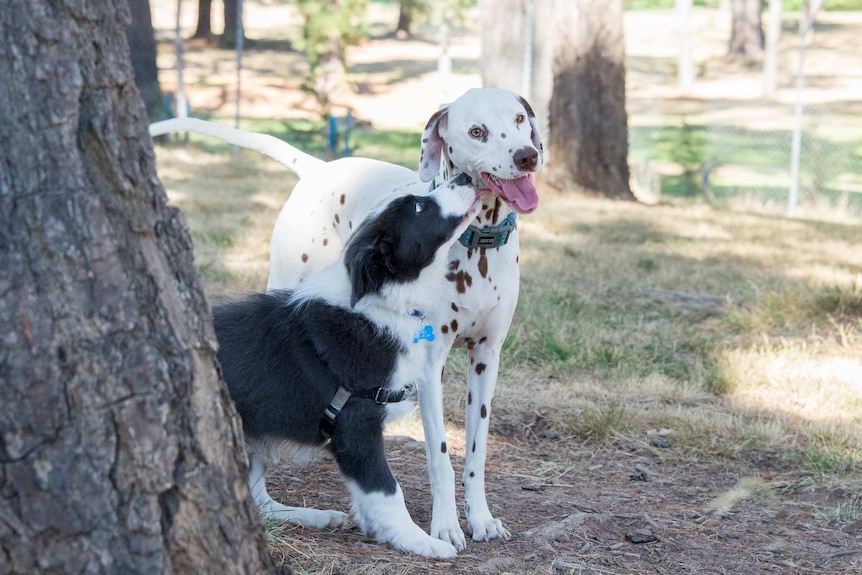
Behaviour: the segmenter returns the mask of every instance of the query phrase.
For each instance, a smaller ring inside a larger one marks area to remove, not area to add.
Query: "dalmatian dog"
[[[425,307],[433,321],[433,346],[422,372],[416,378],[433,504],[430,534],[462,551],[467,543],[459,521],[455,490],[455,475],[446,446],[441,377],[451,347],[467,347],[469,364],[466,400],[466,451],[462,479],[467,527],[474,541],[510,538],[509,532],[489,509],[484,485],[489,422],[503,344],[513,317],[519,293],[519,241],[516,215],[533,213],[539,202],[532,176],[543,164],[543,147],[534,113],[527,101],[510,91],[498,89],[472,89],[431,116],[423,132],[418,176],[406,168],[367,158],[344,158],[325,163],[274,137],[239,131],[195,119],[169,120],[150,125],[151,136],[177,131],[191,131],[206,134],[271,156],[301,177],[280,213],[272,233],[268,290],[296,289],[304,279],[335,261],[357,226],[383,198],[399,194],[419,180],[429,183],[428,190],[463,172],[482,190],[481,208],[473,222],[449,251],[443,287]]]

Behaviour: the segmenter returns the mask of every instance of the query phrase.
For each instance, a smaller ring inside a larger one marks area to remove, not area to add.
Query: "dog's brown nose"
[[[525,147],[516,151],[513,156],[513,160],[517,168],[523,171],[530,171],[535,170],[538,160],[538,153],[533,147]]]

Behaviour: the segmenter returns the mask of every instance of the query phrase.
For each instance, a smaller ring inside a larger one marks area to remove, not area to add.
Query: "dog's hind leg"
[[[296,525],[313,528],[339,528],[344,526],[347,520],[347,515],[337,511],[290,507],[277,502],[267,493],[265,477],[266,466],[262,457],[255,453],[249,453],[250,464],[249,481],[249,487],[254,500],[258,507],[263,518],[286,522]]]

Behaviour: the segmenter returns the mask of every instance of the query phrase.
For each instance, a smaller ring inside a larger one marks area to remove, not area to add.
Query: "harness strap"
[[[337,418],[346,403],[351,396],[361,399],[370,399],[379,405],[403,401],[409,393],[409,385],[397,390],[381,387],[368,389],[364,389],[351,392],[340,386],[324,412],[319,424],[320,433],[326,439],[331,439],[334,430]]]

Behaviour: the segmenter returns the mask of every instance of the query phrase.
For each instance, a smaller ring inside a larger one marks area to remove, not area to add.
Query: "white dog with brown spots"
[[[501,349],[511,323],[519,292],[519,242],[516,215],[534,212],[539,202],[532,175],[543,163],[543,148],[535,117],[528,103],[512,92],[498,89],[473,89],[432,115],[423,132],[419,179],[433,187],[460,173],[467,173],[478,187],[487,189],[478,217],[449,252],[445,287],[418,310],[404,310],[404,314],[422,313],[426,330],[416,336],[432,340],[424,373],[417,375],[418,397],[424,431],[433,505],[431,535],[452,544],[458,551],[467,548],[456,506],[455,475],[447,450],[444,423],[441,376],[451,347],[464,345],[469,351],[466,406],[466,454],[462,480],[465,490],[464,507],[469,531],[475,541],[509,537],[509,531],[490,513],[485,492],[485,470],[490,411],[500,363]],[[324,163],[274,137],[234,130],[200,120],[186,119],[155,123],[149,128],[152,136],[178,131],[191,131],[206,134],[267,154],[297,173],[301,178],[283,208],[273,229],[268,290],[296,288],[305,277],[335,262],[354,229],[383,198],[399,193],[418,179],[416,173],[396,165],[365,158],[346,158]]]

